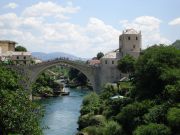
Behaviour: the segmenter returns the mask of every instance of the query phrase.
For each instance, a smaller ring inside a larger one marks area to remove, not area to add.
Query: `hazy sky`
[[[1,0],[0,3],[1,6],[0,11],[0,40],[13,40],[28,48],[29,51],[50,52],[63,52],[82,57],[92,57],[100,51],[107,52],[118,48],[118,38],[122,31],[127,28],[134,28],[142,31],[143,41],[143,48],[158,43],[156,44],[162,43],[169,44],[180,38],[180,0],[53,0],[49,1],[43,0]]]

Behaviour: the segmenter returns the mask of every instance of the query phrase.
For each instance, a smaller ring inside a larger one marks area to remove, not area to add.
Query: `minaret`
[[[141,49],[141,45],[142,39],[141,32],[137,32],[136,30],[132,29],[128,29],[124,31],[123,32],[121,36],[120,34],[119,41],[119,50],[121,54],[122,57],[126,55],[127,54],[128,54],[136,58],[139,56]]]

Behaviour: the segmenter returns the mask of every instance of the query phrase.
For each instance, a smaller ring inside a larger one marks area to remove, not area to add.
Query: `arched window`
[[[129,35],[128,40],[130,40],[131,39]]]
[[[138,37],[136,37],[136,40],[138,40]]]

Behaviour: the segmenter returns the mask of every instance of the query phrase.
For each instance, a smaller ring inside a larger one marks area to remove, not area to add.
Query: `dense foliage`
[[[25,47],[21,46],[16,46],[15,49],[15,51],[23,52],[27,52],[27,49]]]
[[[134,72],[134,66],[135,60],[132,56],[128,55],[126,55],[126,56],[122,58],[122,59],[118,61],[118,69],[123,73],[130,73]]]
[[[170,46],[166,47],[161,45],[162,46],[154,46],[147,49],[142,54],[137,61],[136,65],[136,68],[134,76],[134,85],[136,88],[137,96],[140,98],[153,98],[157,96],[164,96],[165,92],[164,91],[166,86],[172,85],[176,85],[180,79],[180,51],[175,48]]]
[[[79,118],[79,130],[84,133],[91,135],[109,135],[113,134],[124,135],[179,135],[180,133],[180,66],[180,50],[177,49],[171,46],[155,45],[143,51],[140,56],[137,60],[131,60],[128,55],[123,59],[123,63],[132,65],[133,69],[132,75],[130,80],[126,82],[121,82],[117,83],[117,86],[113,86],[107,85],[104,89],[99,95],[91,94],[85,97],[83,103],[81,110],[81,115]],[[107,123],[113,123],[111,128],[107,128]],[[93,124],[91,123],[93,118]]]
[[[0,134],[5,135],[12,134],[16,134],[37,135],[41,135],[42,131],[39,125],[39,119],[42,115],[42,113],[40,107],[29,99],[29,95],[26,91],[22,90],[21,86],[18,85],[19,78],[16,74],[16,73],[0,65],[0,116]]]
[[[33,85],[33,96],[41,96],[46,97],[53,96],[55,91],[59,91],[63,88],[62,84],[57,83],[53,75],[50,75],[48,71],[46,71],[41,74]]]
[[[170,129],[166,126],[162,124],[150,123],[151,124],[139,126],[134,132],[133,135],[171,135],[171,133]]]

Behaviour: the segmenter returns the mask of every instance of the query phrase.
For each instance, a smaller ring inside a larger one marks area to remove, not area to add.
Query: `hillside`
[[[73,55],[61,52],[46,53],[42,52],[32,52],[32,56],[42,60],[49,60],[57,58],[62,57],[68,58],[72,60],[86,60],[88,59],[77,57]]]
[[[178,49],[180,49],[180,40],[177,40],[171,45],[177,48]]]

